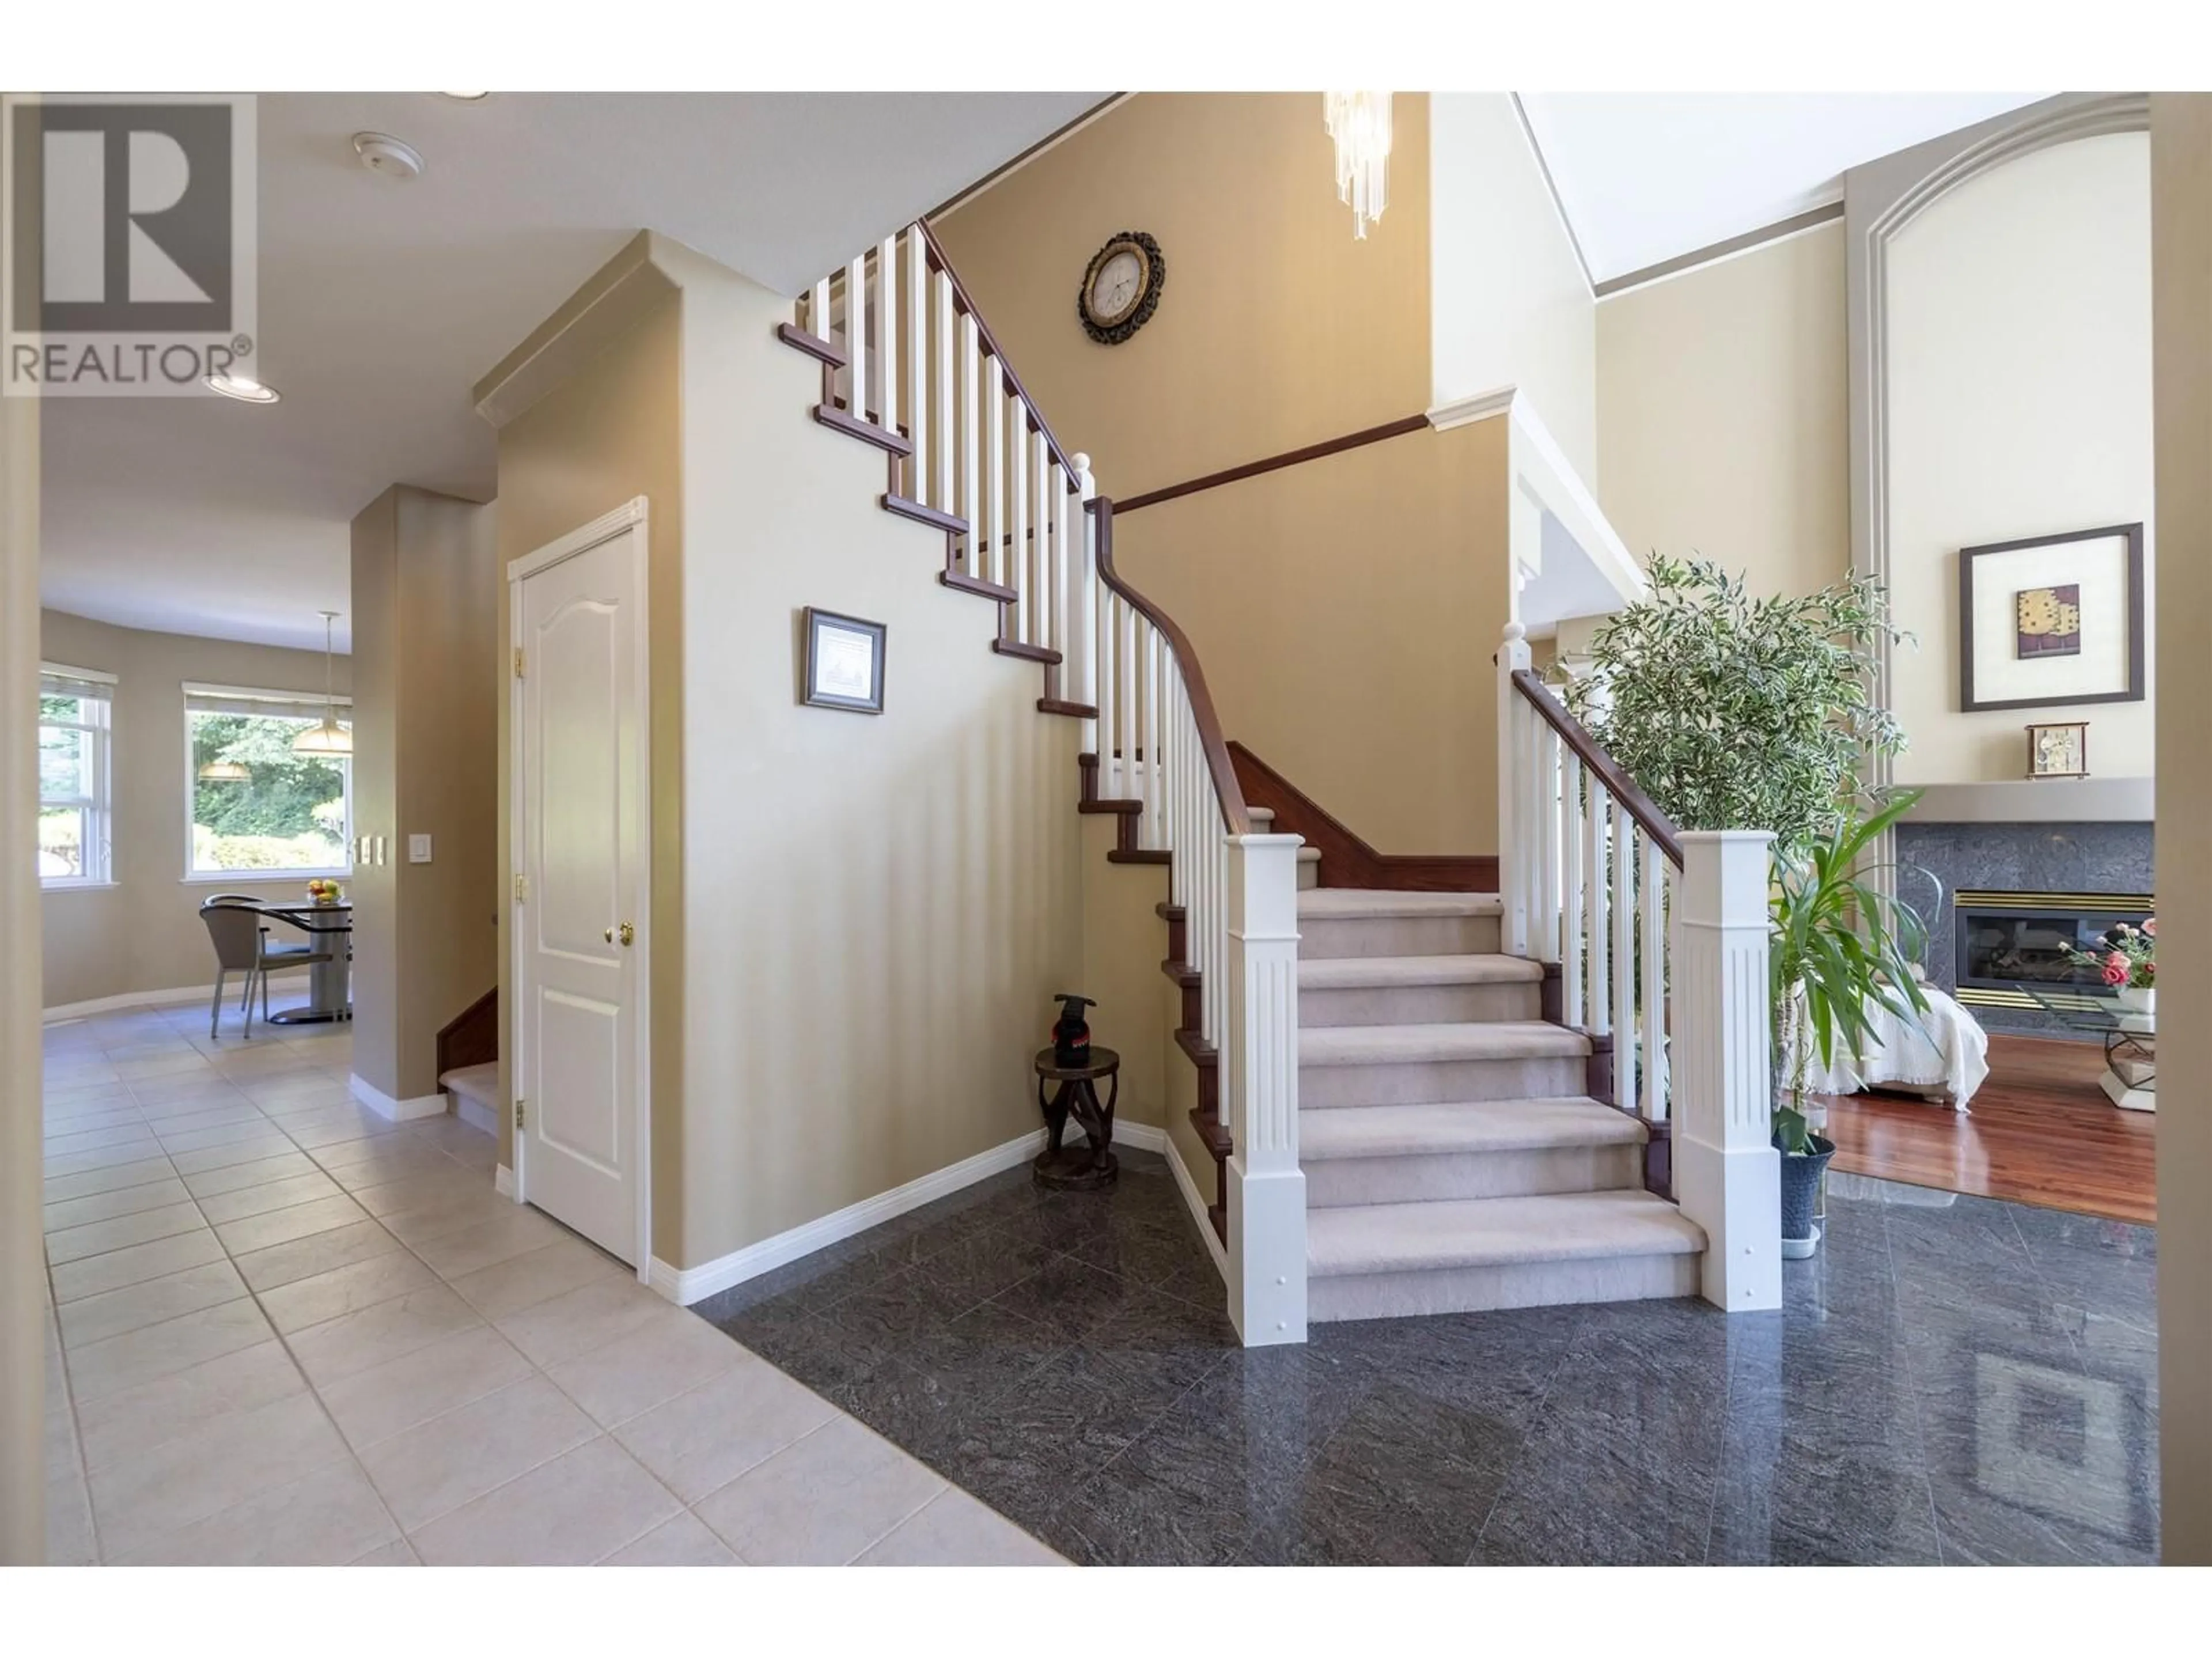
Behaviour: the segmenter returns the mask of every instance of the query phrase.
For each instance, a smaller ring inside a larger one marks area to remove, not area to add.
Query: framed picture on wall
[[[874,714],[883,713],[886,625],[808,607],[803,613],[804,648],[803,701],[806,705]]]
[[[2146,697],[2143,524],[2136,522],[1960,549],[1960,708],[1966,712],[2138,701]]]

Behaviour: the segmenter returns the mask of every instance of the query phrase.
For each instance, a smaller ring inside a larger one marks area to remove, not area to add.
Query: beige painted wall
[[[1898,621],[1920,635],[1920,648],[1895,656],[1893,702],[1912,745],[1895,765],[1900,783],[2016,778],[2026,769],[2024,723],[2042,711],[1958,712],[1957,550],[1964,546],[2153,518],[2148,139],[2126,133],[2077,141],[2016,159],[1950,193],[1893,240],[1888,254],[1889,512],[1891,583]],[[2047,719],[2088,718],[2090,763],[2100,775],[2144,776],[2153,772],[2154,703],[2050,709]],[[2145,584],[2155,617],[2155,577]]]
[[[52,1007],[130,994],[211,985],[215,977],[213,951],[198,911],[201,900],[218,889],[304,897],[300,877],[259,881],[233,874],[212,884],[185,882],[189,801],[182,686],[186,681],[321,695],[325,672],[321,653],[117,627],[47,610],[40,617],[40,647],[44,659],[118,676],[111,720],[112,886],[44,892],[44,1006]],[[343,694],[349,684],[349,659],[336,661],[336,688]],[[274,1005],[286,986],[305,986],[297,974],[275,982]]]
[[[1434,405],[1515,385],[1525,394],[1586,484],[1595,489],[1601,471],[1597,411],[1598,347],[1593,295],[1508,94],[1492,92],[1429,94],[1432,369]],[[1403,198],[1395,165],[1390,186],[1393,213]]]
[[[678,295],[667,288],[628,332],[499,431],[498,563],[504,568],[640,495],[648,501],[648,598],[651,653],[653,890],[647,944],[655,988],[649,1037],[653,1077],[653,1214],[655,1253],[674,1252],[681,1237],[684,1081],[682,1041],[686,1006],[683,994],[682,720],[684,504],[679,449],[682,329]],[[497,824],[506,826],[510,808],[512,701],[502,670],[510,635],[509,592],[501,580],[491,671],[503,689],[497,697]],[[503,935],[498,966],[502,991],[501,1097],[511,1100],[514,1000],[505,988],[509,965]],[[514,866],[504,829],[498,835],[498,894],[511,892]],[[513,1135],[509,1114],[501,1112],[501,1161],[511,1164]]]
[[[1395,98],[1389,208],[1364,241],[1352,239],[1350,211],[1337,200],[1319,95],[1304,94],[1147,94],[1133,98],[947,216],[935,229],[1062,444],[1090,454],[1101,492],[1121,498],[1389,421],[1428,408],[1431,392],[1428,100],[1424,94]],[[1073,297],[1090,258],[1115,231],[1144,229],[1159,240],[1169,273],[1156,314],[1131,340],[1113,348],[1091,343],[1078,320]]]
[[[881,457],[807,419],[817,372],[772,337],[788,303],[672,244],[649,238],[643,268],[576,307],[639,307],[639,321],[501,429],[500,548],[508,562],[637,494],[649,499],[653,708],[653,1247],[659,1259],[695,1267],[1019,1137],[1037,1121],[1029,1060],[1052,1015],[1050,993],[1079,981],[1085,967],[1075,723],[1036,713],[1037,668],[989,652],[995,611],[935,582],[942,538],[880,512]],[[887,623],[886,714],[871,718],[798,705],[799,613],[811,604]]]
[[[1508,422],[1501,418],[1413,434],[1141,510],[1115,521],[1115,562],[1130,581],[1188,629],[1226,730],[1381,850],[1398,854],[1468,854],[1496,852],[1493,646],[1504,624]]]
[[[1844,234],[1838,222],[1601,301],[1596,311],[1598,495],[1607,516],[1635,556],[1705,556],[1744,575],[1755,594],[1803,595],[1848,574],[1850,562]]]
[[[1037,1126],[1031,1060],[1054,1011],[1050,998],[1085,968],[1076,722],[1037,713],[1037,666],[991,653],[996,607],[939,585],[942,536],[881,512],[882,456],[807,419],[820,386],[816,368],[772,337],[788,302],[700,260],[684,280],[683,428],[684,516],[691,557],[684,570],[684,846],[690,927],[684,952],[686,1116],[680,1263],[700,1264],[1001,1145]],[[809,604],[888,623],[885,712],[876,717],[800,707],[796,678],[801,611]]]
[[[2212,765],[2204,740],[2203,710],[2212,702],[2212,655],[2202,647],[2203,619],[2212,613],[2212,95],[2153,94],[2150,101],[2154,242],[2157,526],[2165,561],[2165,604],[2157,616],[2164,696],[2157,734],[2159,904],[2166,946],[2160,965],[2168,1076],[2197,1080],[2212,1070]],[[2204,1179],[2212,1167],[2212,1126],[2201,1087],[2190,1086],[2158,1119],[2160,1426],[2162,1557],[2167,1563],[2212,1565],[2212,1206]]]
[[[352,553],[356,835],[386,837],[386,861],[357,867],[351,889],[356,923],[354,1072],[375,1088],[404,1101],[436,1093],[436,1033],[493,985],[497,971],[499,921],[497,780],[501,586],[495,541],[495,508],[397,485],[355,518]],[[408,836],[431,836],[431,862],[409,861]]]

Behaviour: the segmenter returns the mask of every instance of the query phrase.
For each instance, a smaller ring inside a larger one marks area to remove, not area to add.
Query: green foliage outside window
[[[346,865],[346,780],[342,763],[295,754],[292,741],[312,723],[295,719],[196,713],[191,718],[194,834],[193,862],[195,870],[333,869]],[[200,780],[200,769],[219,760],[243,765],[250,775],[244,781]]]

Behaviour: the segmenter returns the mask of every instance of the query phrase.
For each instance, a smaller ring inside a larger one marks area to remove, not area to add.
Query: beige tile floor
[[[715,1329],[642,1287],[627,1269],[544,1216],[493,1192],[494,1139],[449,1116],[394,1125],[349,1097],[349,1030],[266,1027],[210,1040],[204,1008],[148,1006],[49,1026],[46,1036],[49,1555],[56,1564],[1027,1564],[1060,1559],[1034,1539]]]

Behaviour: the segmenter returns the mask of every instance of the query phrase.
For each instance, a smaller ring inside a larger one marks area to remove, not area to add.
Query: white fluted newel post
[[[1230,1315],[1245,1346],[1302,1343],[1307,1339],[1306,1192],[1298,1158],[1297,960],[1297,835],[1250,835],[1228,837],[1228,1024],[1221,1055],[1221,1080],[1232,1139],[1227,1191]]]
[[[1505,955],[1530,956],[1530,915],[1538,834],[1534,799],[1533,712],[1513,683],[1515,672],[1533,666],[1522,623],[1508,623],[1497,656],[1497,842],[1501,855],[1501,950]]]
[[[1700,1287],[1705,1298],[1729,1312],[1778,1310],[1782,1294],[1779,1213],[1779,1155],[1771,1145],[1768,915],[1771,835],[1763,831],[1684,832],[1671,1038],[1674,1115],[1673,1156],[1675,1196],[1682,1212],[1708,1236]]]

